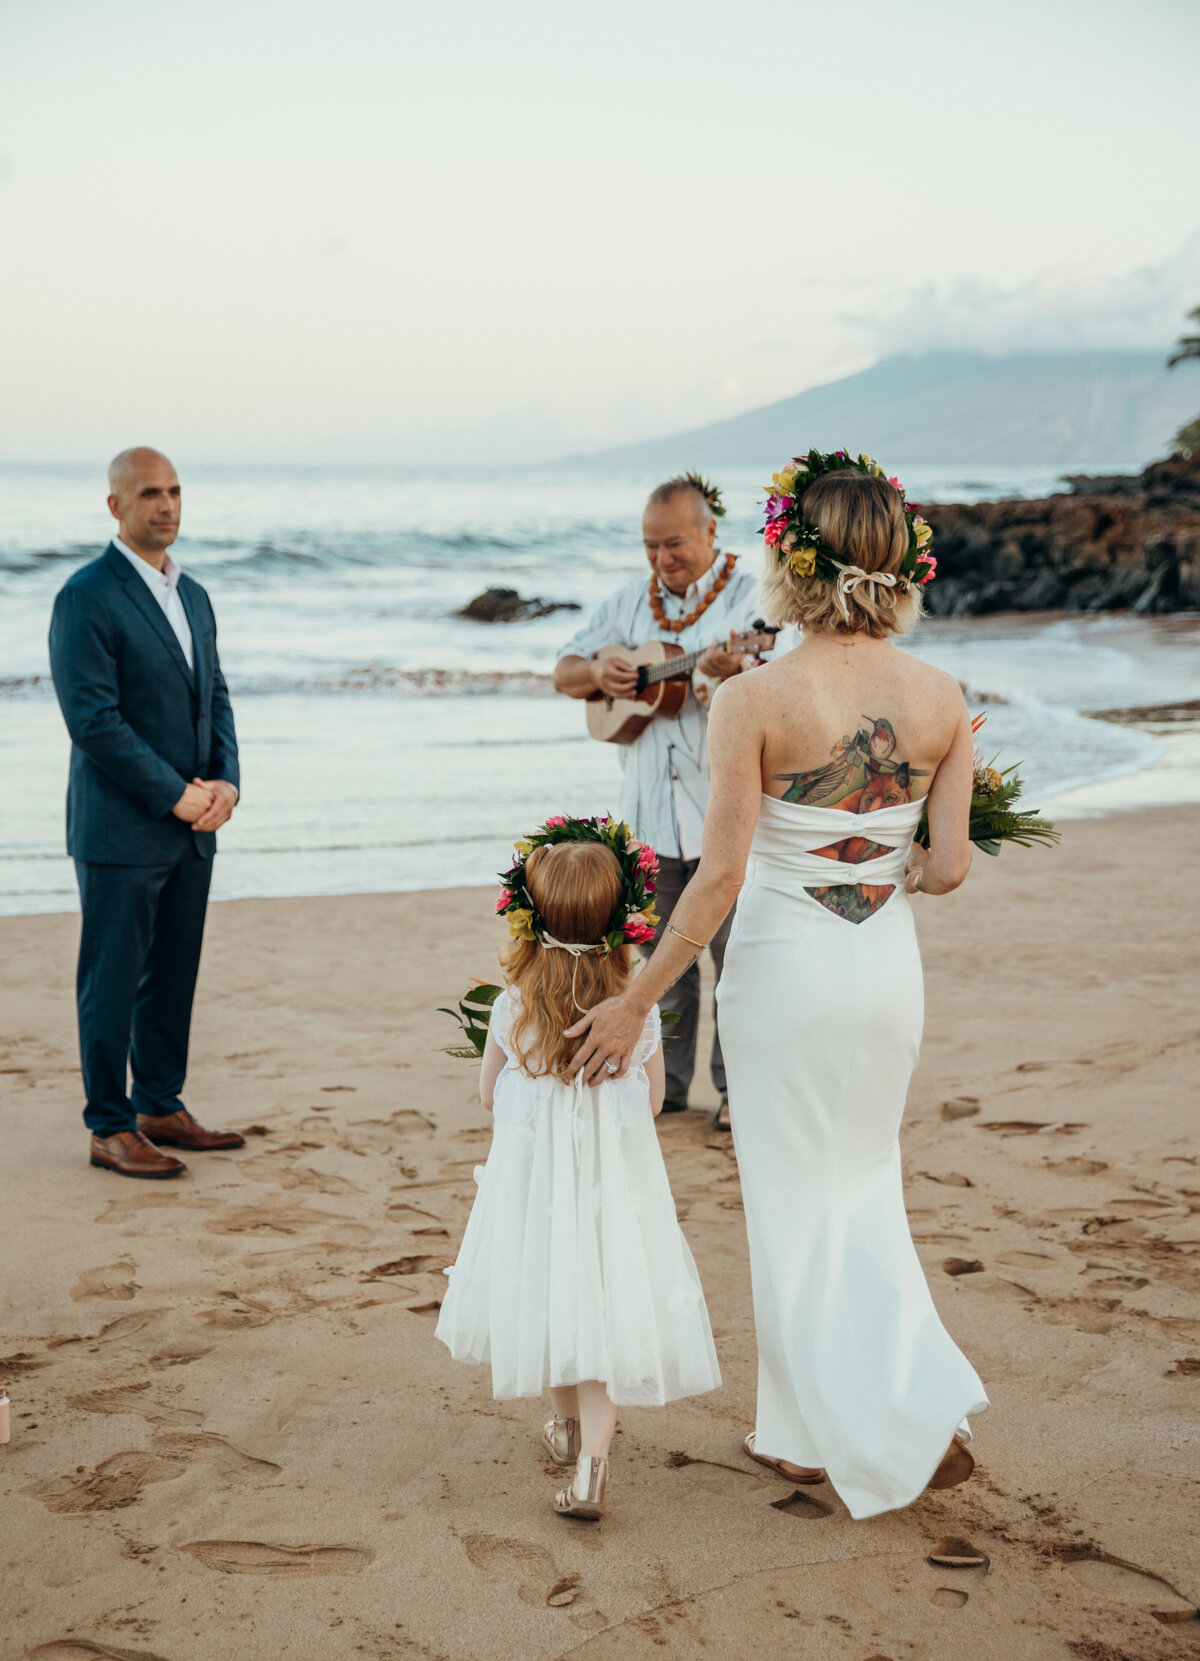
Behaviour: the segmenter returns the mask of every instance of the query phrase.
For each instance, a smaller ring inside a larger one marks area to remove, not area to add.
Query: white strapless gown
[[[823,1466],[853,1517],[861,1518],[906,1505],[923,1491],[957,1430],[969,1435],[965,1416],[988,1406],[982,1382],[941,1325],[913,1245],[904,1208],[898,1135],[911,1074],[918,1057],[924,1010],[922,968],[903,872],[922,803],[901,804],[861,815],[764,797],[718,990],[720,1032],[728,1071],[732,1126],[745,1207],[759,1354],[756,1442],[758,1452],[805,1466]],[[857,925],[825,909],[805,889],[859,883],[896,885],[882,909]],[[845,866],[811,851],[854,836],[865,836],[890,850],[871,861]]]

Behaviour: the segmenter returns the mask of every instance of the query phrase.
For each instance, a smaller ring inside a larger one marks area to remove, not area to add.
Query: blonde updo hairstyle
[[[909,547],[909,532],[901,493],[882,477],[846,470],[821,476],[805,492],[802,501],[804,518],[818,529],[824,547],[841,563],[867,571],[899,575]],[[805,631],[862,632],[876,638],[909,632],[923,612],[920,586],[890,587],[877,583],[860,583],[844,597],[845,613],[839,601],[837,585],[814,575],[798,576],[775,548],[767,547],[767,571],[762,586],[763,607],[767,620],[777,625],[796,623]]]

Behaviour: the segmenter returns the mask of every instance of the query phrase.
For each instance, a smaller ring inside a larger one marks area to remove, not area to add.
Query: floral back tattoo
[[[806,772],[776,775],[777,780],[789,784],[781,800],[863,814],[912,801],[912,780],[929,774],[896,756],[898,743],[893,724],[884,717],[862,717],[866,724],[833,746],[828,764]],[[880,910],[895,889],[893,884],[846,884],[807,888],[807,892],[835,915],[859,924]],[[839,840],[813,852],[843,864],[856,864],[874,859],[891,850],[862,835]]]

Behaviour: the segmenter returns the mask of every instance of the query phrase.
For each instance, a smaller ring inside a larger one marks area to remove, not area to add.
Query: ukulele
[[[605,646],[593,655],[598,660],[619,657],[637,669],[637,686],[631,698],[610,697],[597,690],[587,701],[587,720],[589,736],[602,742],[632,744],[657,716],[674,717],[684,705],[691,679],[708,645],[688,652],[673,642],[653,640],[633,649],[618,645]],[[737,655],[759,655],[774,649],[776,630],[758,619],[750,631],[730,637],[723,649]],[[711,693],[711,686],[696,686],[697,696],[706,704]]]

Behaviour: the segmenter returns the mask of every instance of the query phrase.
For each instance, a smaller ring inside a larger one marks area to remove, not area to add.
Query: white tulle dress
[[[486,1165],[475,1169],[477,1192],[435,1331],[457,1360],[492,1366],[493,1395],[499,1399],[542,1395],[546,1387],[600,1379],[618,1405],[656,1405],[716,1389],[721,1381],[706,1305],[692,1254],[680,1229],[650,1105],[645,1064],[661,1042],[658,1010],[651,1011],[626,1077],[590,1086],[522,1072],[509,1045],[517,990],[509,989],[494,1004],[490,1027],[508,1058],[495,1088],[493,1140]]]

